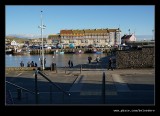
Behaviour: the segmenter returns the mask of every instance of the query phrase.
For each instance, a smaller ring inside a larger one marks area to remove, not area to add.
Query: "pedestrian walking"
[[[69,68],[71,68],[71,60],[68,61]]]
[[[71,68],[73,68],[73,61],[70,62]]]
[[[110,58],[108,64],[108,71],[109,69],[113,70],[113,62],[112,58]]]

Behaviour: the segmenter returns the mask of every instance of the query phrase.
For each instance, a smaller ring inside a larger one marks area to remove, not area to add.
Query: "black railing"
[[[64,94],[68,95],[69,96],[71,95],[65,91],[59,86],[53,82],[42,72],[38,70],[36,70],[35,75],[35,89],[36,97],[35,95],[36,103],[37,105],[38,103],[38,85],[37,78],[37,74],[39,74],[43,77],[49,82],[51,83],[49,84],[51,84],[57,88],[61,91],[63,92],[63,102],[64,100]],[[52,103],[52,88],[50,85],[50,103]]]
[[[8,81],[5,81],[6,83],[14,86],[18,88],[28,92],[34,94],[36,93],[23,87],[17,85]]]
[[[43,72],[39,71],[38,72],[39,74],[47,80],[49,81],[47,82],[49,82],[61,91],[67,95],[70,96],[70,94],[65,91],[59,86],[53,82],[46,76],[45,75]]]
[[[22,94],[21,96],[22,93],[22,90],[26,91],[32,94],[36,94],[36,93],[32,91],[18,85],[10,82],[9,81],[5,81],[6,83],[11,85],[17,88],[18,88],[17,91],[17,97],[20,101],[21,99]],[[10,96],[11,96],[11,92],[9,91]],[[13,98],[11,97],[12,102],[13,102]],[[37,95],[39,94],[38,92]]]
[[[9,89],[6,93],[6,104],[14,104],[13,98],[11,93]]]
[[[102,101],[104,105],[105,103],[105,72],[103,72],[102,83]]]

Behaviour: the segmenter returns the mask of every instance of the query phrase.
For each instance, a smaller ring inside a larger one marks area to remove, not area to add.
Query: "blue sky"
[[[46,26],[46,28],[44,31],[44,35],[55,34],[60,32],[60,30],[65,29],[85,29],[106,28],[120,28],[122,32],[122,36],[124,34],[129,34],[128,30],[130,29],[130,32],[133,33],[135,32],[136,35],[153,35],[152,31],[154,28],[155,16],[155,9],[154,5],[112,5],[114,6],[108,5],[71,5],[52,5],[48,6],[42,5],[43,6],[37,5],[6,5],[6,12],[5,10],[6,16],[6,35],[14,34],[18,35],[18,34],[31,36],[32,35],[40,35],[40,30],[38,27],[41,23],[40,17],[41,13],[41,9],[43,12],[43,21]]]

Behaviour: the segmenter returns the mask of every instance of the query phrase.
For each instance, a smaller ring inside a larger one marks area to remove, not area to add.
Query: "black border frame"
[[[41,1],[28,1],[30,0],[22,1],[16,1],[6,0],[4,1],[0,1],[0,9],[1,19],[0,23],[2,31],[1,30],[2,33],[0,35],[1,41],[0,52],[2,57],[3,55],[3,62],[1,59],[1,69],[0,73],[1,75],[0,88],[1,94],[0,98],[1,100],[1,104],[2,108],[0,108],[1,110],[6,111],[14,111],[18,114],[19,111],[24,110],[26,114],[31,113],[30,111],[43,111],[47,113],[46,110],[50,112],[50,111],[55,113],[59,113],[58,116],[61,113],[70,112],[70,114],[74,114],[75,111],[79,111],[77,112],[84,114],[83,111],[86,111],[90,113],[94,113],[97,112],[98,114],[102,114],[102,112],[114,112],[115,109],[122,110],[142,109],[146,109],[155,110],[155,112],[158,112],[159,104],[157,103],[160,103],[158,99],[158,94],[157,92],[159,88],[158,89],[159,77],[158,78],[159,74],[158,68],[160,63],[159,62],[159,57],[160,57],[158,53],[159,47],[158,43],[160,35],[159,32],[160,32],[160,28],[158,28],[160,24],[159,23],[160,20],[158,15],[160,14],[159,12],[160,10],[160,2],[157,1],[159,0],[148,0],[130,1],[126,2],[125,0],[117,1],[106,1],[102,0],[98,1],[92,1],[92,4],[89,0],[88,2],[86,1],[57,1],[45,0],[45,2]],[[155,52],[156,58],[155,56],[156,63],[155,70],[156,74],[155,83],[156,81],[155,90],[155,106],[51,106],[53,107],[47,106],[36,106],[38,107],[34,106],[28,107],[29,106],[23,107],[25,106],[18,106],[14,107],[10,106],[5,106],[5,95],[1,93],[5,93],[5,86],[4,88],[5,82],[5,43],[5,17],[5,5],[155,5]],[[40,107],[43,110],[39,110]],[[65,112],[62,111],[66,110],[65,111]]]

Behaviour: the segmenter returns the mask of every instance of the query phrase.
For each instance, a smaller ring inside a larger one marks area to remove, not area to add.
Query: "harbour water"
[[[103,53],[104,54],[55,54],[53,55],[49,54],[44,56],[46,59],[46,67],[50,67],[51,63],[54,62],[56,63],[57,67],[61,67],[68,66],[68,61],[70,60],[74,61],[73,62],[74,67],[75,65],[84,64],[88,63],[88,56],[91,56],[92,57],[92,61],[94,61],[96,59],[97,55],[101,58],[99,59],[106,57],[107,55]],[[24,63],[25,68],[27,66],[27,62],[30,61],[30,62],[33,61],[37,63],[39,67],[40,65],[40,63],[39,58],[42,56],[38,55],[13,55],[9,54],[11,55],[5,55],[5,66],[8,67],[18,67],[20,66],[20,62],[23,61]],[[53,57],[54,55],[54,59]]]

